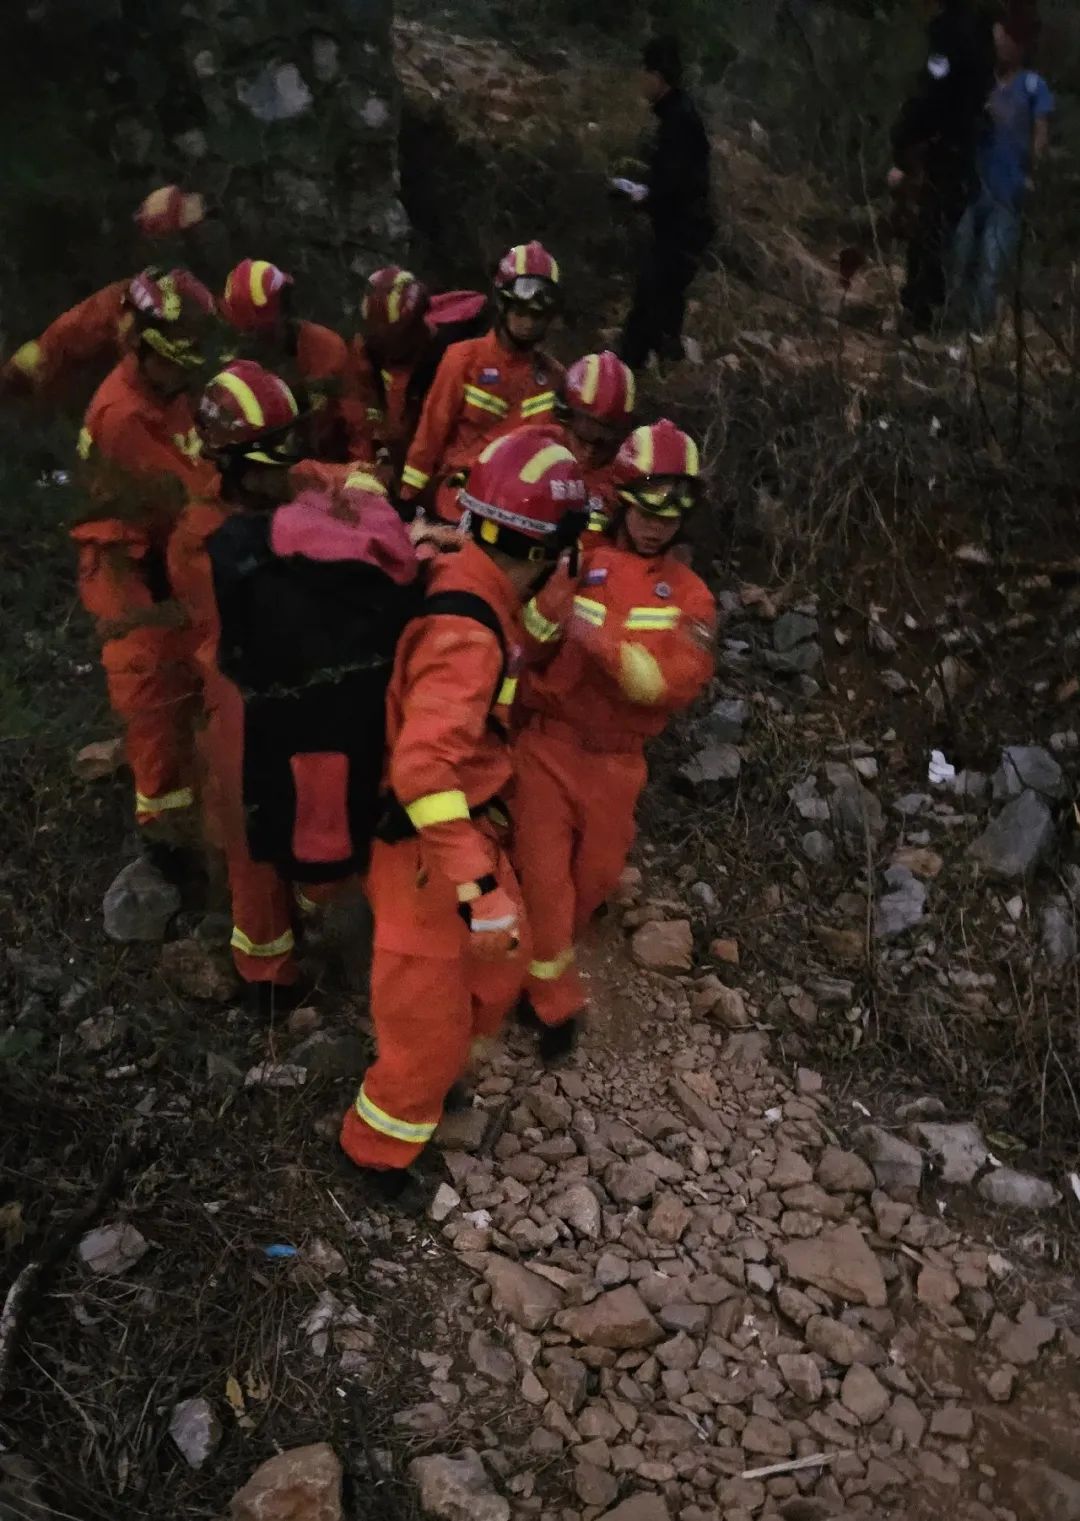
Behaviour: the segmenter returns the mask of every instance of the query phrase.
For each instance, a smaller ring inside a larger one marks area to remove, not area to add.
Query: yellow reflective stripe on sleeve
[[[260,943],[254,942],[238,927],[234,926],[230,944],[233,949],[258,959],[271,959],[291,952],[296,944],[291,928],[272,942]]]
[[[508,401],[470,384],[466,384],[464,388],[464,397],[465,401],[490,414],[500,418],[505,418],[510,410]]]
[[[599,628],[605,623],[607,609],[604,604],[582,596],[575,596],[573,604],[575,615],[592,626]]]
[[[512,706],[516,698],[518,687],[518,677],[507,677],[502,681],[496,700],[496,705],[508,707]]]
[[[627,629],[643,629],[668,630],[676,627],[682,615],[682,610],[677,607],[632,607],[624,623]]]
[[[598,533],[602,533],[606,531],[609,525],[609,520],[605,513],[598,511],[593,511],[590,515],[588,521],[588,531]]]
[[[534,597],[526,606],[523,615],[523,622],[525,630],[530,637],[542,643],[552,642],[560,637],[561,630],[560,625],[547,619],[539,610]]]
[[[184,787],[156,797],[151,797],[136,792],[136,813],[152,815],[193,806],[195,800],[193,789]]]
[[[402,485],[418,490],[424,489],[430,480],[430,475],[423,472],[408,464],[404,468],[402,475]]]
[[[43,364],[43,352],[40,344],[35,340],[24,344],[15,352],[10,361],[11,366],[30,377],[35,376]]]
[[[470,815],[466,794],[459,790],[448,790],[422,797],[406,805],[406,812],[413,826],[418,830],[453,821],[469,819]]]
[[[530,418],[553,409],[555,401],[555,391],[547,391],[526,399],[521,403],[520,410],[522,418]]]
[[[362,1086],[355,1102],[355,1108],[358,1115],[370,1128],[393,1139],[423,1145],[429,1141],[437,1129],[437,1123],[415,1124],[396,1119],[373,1103]]]
[[[529,963],[528,970],[529,975],[538,981],[551,982],[558,980],[576,960],[574,947],[570,947],[548,961],[537,960]]]
[[[88,460],[93,450],[94,444],[93,436],[88,428],[84,427],[79,431],[77,446],[78,457],[82,460]]]

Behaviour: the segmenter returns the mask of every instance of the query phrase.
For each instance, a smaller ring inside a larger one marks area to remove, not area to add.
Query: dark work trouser
[[[922,187],[916,223],[909,242],[907,254],[907,279],[901,294],[902,306],[917,327],[928,327],[946,299],[948,275],[957,228],[967,206],[972,186],[970,166],[957,162],[944,164]]]
[[[655,232],[643,256],[632,306],[625,323],[620,347],[621,357],[634,370],[644,367],[653,352],[662,358],[680,358],[682,354],[681,338],[688,288],[701,263],[701,254],[688,245],[685,240],[657,236]]]

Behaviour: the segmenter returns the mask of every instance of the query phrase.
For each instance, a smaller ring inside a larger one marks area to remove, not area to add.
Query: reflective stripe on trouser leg
[[[134,781],[136,821],[141,825],[168,820],[194,804],[193,792],[185,783],[191,766],[193,702],[192,678],[183,657],[183,646],[174,631],[150,628],[134,630],[122,639],[105,641],[102,652],[110,705],[125,726],[125,750]]]
[[[289,886],[271,865],[254,862],[237,840],[231,840],[227,852],[227,860],[234,926],[231,942],[234,963],[241,978],[248,983],[271,983],[286,987],[296,982],[295,944],[292,926],[292,896]]]
[[[419,1154],[439,1123],[446,1093],[465,1069],[472,1037],[471,999],[464,975],[463,958],[456,962],[388,951],[375,946],[371,976],[371,1014],[375,1029],[377,1059],[366,1073],[357,1098],[344,1117],[340,1140],[344,1151],[356,1165],[383,1169],[407,1167]]]
[[[561,758],[564,752],[572,762],[578,755],[577,748],[526,729],[515,742],[515,786],[513,798],[515,860],[533,940],[526,989],[537,1017],[551,1026],[562,1023],[584,1007],[585,994],[573,963],[575,904],[573,885],[573,859],[578,826],[576,788],[566,785]]]

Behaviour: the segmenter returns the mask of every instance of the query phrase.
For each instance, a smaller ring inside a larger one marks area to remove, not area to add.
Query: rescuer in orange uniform
[[[368,886],[375,924],[370,1000],[378,1054],[342,1124],[341,1146],[386,1197],[407,1187],[407,1168],[435,1133],[448,1091],[464,1071],[473,1039],[495,1033],[520,992],[528,959],[528,934],[515,877],[504,849],[500,799],[511,779],[511,754],[499,719],[513,700],[522,602],[565,547],[575,542],[584,524],[585,484],[570,451],[532,427],[497,440],[484,450],[461,496],[467,539],[459,554],[434,561],[428,580],[428,601],[400,639],[388,696],[387,819],[373,850]]]
[[[451,346],[443,357],[425,403],[401,478],[400,497],[407,504],[431,488],[436,517],[455,523],[461,515],[457,500],[462,471],[474,462],[487,443],[524,425],[550,421],[564,369],[540,348],[558,307],[560,266],[538,242],[511,249],[499,265],[495,283],[496,319],[492,332]]]
[[[120,358],[131,317],[124,302],[131,283],[130,277],[110,283],[56,318],[39,337],[22,345],[0,370],[0,388],[13,393],[52,393],[70,385],[82,373],[96,369],[100,376]],[[133,218],[146,241],[160,243],[190,230],[204,221],[205,209],[201,195],[185,193],[175,186],[167,186],[150,193]]]
[[[343,338],[325,326],[295,317],[292,312],[293,278],[266,260],[245,259],[229,273],[221,306],[222,315],[242,336],[243,357],[257,361],[289,384],[304,416],[301,445],[305,457],[345,461],[370,457],[367,417],[355,393],[348,348]]]
[[[231,512],[271,510],[295,494],[288,469],[298,461],[299,405],[286,383],[251,361],[237,361],[211,380],[199,402],[195,421],[205,454],[220,471],[219,491],[192,499],[183,511],[169,543],[168,564],[173,590],[187,617],[206,717],[200,743],[204,774],[203,803],[208,836],[225,854],[232,904],[233,926],[231,943],[236,970],[251,990],[257,1012],[268,1014],[294,1006],[297,980],[293,918],[296,907],[292,889],[273,866],[252,860],[248,847],[243,797],[243,702],[238,688],[221,673],[218,664],[219,621],[207,541]]]
[[[605,533],[616,502],[614,461],[632,423],[636,396],[634,373],[610,350],[582,357],[570,367],[556,398],[555,415],[563,430],[564,438],[583,468],[588,493],[589,513],[588,531],[583,542],[586,546]]]
[[[714,600],[703,582],[670,551],[694,502],[700,463],[694,442],[667,420],[633,431],[620,450],[613,469],[618,501],[606,541],[583,554],[578,578],[564,565],[525,609],[526,669],[520,691],[520,730],[515,742],[514,855],[534,940],[526,993],[541,1028],[540,1054],[549,1061],[571,1050],[587,999],[575,967],[575,942],[617,883],[633,840],[635,807],[647,776],[644,745],[699,694],[713,674]]]
[[[427,395],[447,346],[482,320],[487,298],[478,292],[454,291],[435,295],[409,271],[391,266],[373,272],[367,283],[361,308],[362,332],[353,339],[352,354],[355,382],[364,410],[371,446],[371,459],[384,464],[395,481],[399,477]]]
[[[142,826],[161,825],[194,802],[186,775],[192,684],[186,636],[170,616],[166,553],[168,538],[186,494],[215,490],[216,472],[201,456],[190,394],[198,379],[212,325],[213,300],[208,290],[187,271],[147,271],[132,281],[126,300],[132,319],[132,351],[117,365],[92,398],[78,442],[94,505],[71,532],[78,547],[78,589],[84,606],[97,622],[111,705],[125,725],[127,754],[135,782],[137,822]]]

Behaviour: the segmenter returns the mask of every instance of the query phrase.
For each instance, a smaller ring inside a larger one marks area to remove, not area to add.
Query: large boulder
[[[339,1460],[329,1444],[322,1443],[287,1450],[263,1463],[244,1487],[233,1497],[229,1512],[231,1521],[342,1521],[343,1514],[341,1492],[343,1470]]]

